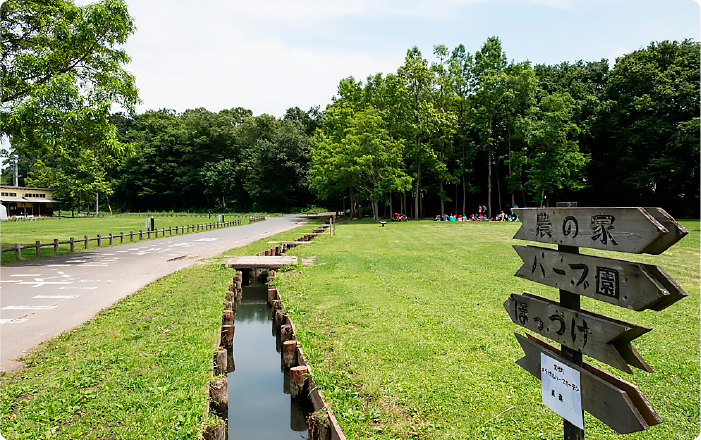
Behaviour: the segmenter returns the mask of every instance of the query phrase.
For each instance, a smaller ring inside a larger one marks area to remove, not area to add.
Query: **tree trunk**
[[[456,216],[459,212],[458,209],[458,185],[456,182],[455,191],[455,212]]]
[[[466,195],[465,178],[463,173],[462,178],[463,196],[462,213],[464,217],[466,214]]]
[[[371,200],[371,204],[373,212],[374,222],[379,222],[379,206],[378,201],[374,200]]]
[[[488,124],[488,140],[487,138],[488,145],[488,215],[487,213],[488,218],[492,218],[492,148],[492,121],[493,120],[489,119]]]
[[[416,190],[415,201],[414,205],[415,213],[414,211],[415,220],[419,219],[420,208],[419,204],[420,194],[421,167],[420,159],[417,155],[417,175]]]
[[[390,190],[389,195],[389,212],[390,218],[391,218],[393,214],[392,209],[392,193]]]
[[[491,219],[492,207],[492,160],[491,162],[492,155],[491,150],[491,146],[488,146],[488,206],[487,217]]]
[[[444,188],[442,179],[439,179],[439,188],[440,208],[440,213],[442,216],[445,211],[443,194]]]
[[[498,166],[495,166],[495,170],[497,182],[498,200],[498,208],[501,212],[503,209],[501,197],[500,182],[500,178],[498,170]]]
[[[513,176],[512,167],[511,159],[512,160],[511,137],[511,128],[509,128],[508,133],[508,137],[509,163],[508,168],[509,176],[510,180]],[[508,186],[511,197],[511,208],[516,205],[515,204],[515,195],[512,187],[510,185]]]
[[[350,208],[350,219],[351,221],[354,217],[354,210],[355,208],[354,203],[354,199],[353,195],[352,188],[349,188]]]

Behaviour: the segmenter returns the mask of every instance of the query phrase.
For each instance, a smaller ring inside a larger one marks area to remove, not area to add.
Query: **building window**
[[[7,197],[16,197],[16,193],[5,192],[1,192],[3,193],[0,193],[0,196]]]
[[[44,196],[44,194],[32,193],[26,193],[25,192],[24,197],[29,198],[43,198]]]

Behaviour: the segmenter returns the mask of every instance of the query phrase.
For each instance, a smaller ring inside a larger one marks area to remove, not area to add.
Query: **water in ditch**
[[[244,287],[241,302],[237,304],[235,314],[235,328],[233,356],[234,368],[229,364],[228,383],[228,401],[229,439],[265,440],[272,439],[308,439],[308,431],[306,420],[310,410],[308,401],[292,399],[288,393],[289,377],[289,369],[281,369],[281,357],[276,337],[273,333],[272,312],[267,303],[267,288],[263,286]]]

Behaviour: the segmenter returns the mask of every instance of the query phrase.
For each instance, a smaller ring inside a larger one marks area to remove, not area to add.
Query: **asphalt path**
[[[213,257],[233,248],[242,246],[262,238],[290,229],[306,221],[298,216],[267,217],[267,220],[247,225],[174,236],[79,252],[61,256],[44,258],[3,266],[0,273],[0,370],[9,371],[21,368],[22,363],[15,359],[33,347],[79,325],[95,316],[97,312],[164,276],[193,264],[199,259]]]

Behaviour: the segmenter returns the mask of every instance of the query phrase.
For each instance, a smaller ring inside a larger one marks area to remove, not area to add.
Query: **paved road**
[[[3,266],[0,279],[0,371],[10,371],[21,367],[21,363],[13,360],[31,348],[89,320],[99,311],[163,276],[193,264],[199,259],[215,256],[225,251],[294,227],[305,220],[295,216],[271,217],[264,221],[248,225],[132,243]]]

